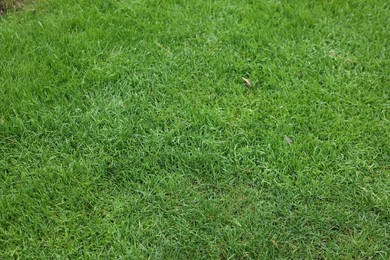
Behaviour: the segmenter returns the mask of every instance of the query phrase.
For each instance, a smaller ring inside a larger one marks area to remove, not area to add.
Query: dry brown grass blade
[[[332,49],[328,51],[328,56],[332,58],[341,60],[347,62],[352,63],[356,63],[356,60],[352,58],[347,57],[337,53],[335,50]]]
[[[276,249],[279,249],[279,247],[278,243],[274,242],[276,241],[272,239],[271,241]]]
[[[248,79],[244,77],[241,78],[244,80],[244,81],[247,87],[253,87],[253,86],[249,79]]]

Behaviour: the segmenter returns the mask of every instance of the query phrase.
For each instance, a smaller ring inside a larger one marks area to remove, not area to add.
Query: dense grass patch
[[[386,1],[278,1],[222,0],[214,1],[48,0],[36,2],[30,9],[0,17],[0,249],[0,258],[155,258],[257,259],[276,258],[389,258],[390,209],[389,89],[389,6]],[[255,86],[246,88],[241,77],[249,78]],[[290,145],[285,140],[286,136],[293,140]]]

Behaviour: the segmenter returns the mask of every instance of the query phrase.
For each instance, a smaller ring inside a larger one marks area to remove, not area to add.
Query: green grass
[[[162,1],[110,0],[46,0],[24,6],[23,10],[0,16],[0,259],[76,259],[80,258],[93,259],[269,259],[273,258],[386,259],[390,258],[390,123],[389,4],[385,1],[342,1],[166,0]],[[241,77],[248,77],[255,87],[246,88]],[[285,143],[285,135],[292,139],[292,145]]]

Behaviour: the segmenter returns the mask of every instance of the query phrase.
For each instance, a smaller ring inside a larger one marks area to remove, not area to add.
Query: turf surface
[[[198,259],[341,258],[390,258],[390,151],[389,146],[390,78],[389,45],[390,33],[389,4],[385,1],[344,1],[166,0],[162,1],[110,0],[43,0],[24,6],[23,10],[0,16],[0,259],[51,258]],[[248,78],[254,87],[244,85],[243,77]]]

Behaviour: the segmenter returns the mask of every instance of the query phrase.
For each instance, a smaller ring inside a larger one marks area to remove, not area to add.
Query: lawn
[[[390,54],[390,4],[384,0],[311,1],[261,0],[37,0],[16,11],[5,12],[0,19],[0,259],[270,259],[274,258],[307,259],[390,259]],[[242,77],[249,79],[253,87],[247,87]]]

